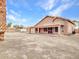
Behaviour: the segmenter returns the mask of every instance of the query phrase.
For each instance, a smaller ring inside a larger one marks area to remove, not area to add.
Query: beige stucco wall
[[[33,26],[31,29],[31,33],[35,33],[35,28]]]
[[[60,19],[56,19],[52,24],[57,25],[55,24],[64,25],[64,21]]]
[[[65,23],[64,34],[71,34],[72,32],[73,30],[74,32],[75,26],[75,25],[67,21],[65,21]]]
[[[73,30],[74,32],[75,26],[73,24],[69,23],[68,24],[68,33],[72,33]]]
[[[27,27],[26,29],[26,33],[31,33],[31,27]]]
[[[56,19],[53,23],[53,18],[50,18],[48,17],[46,18],[38,24],[37,23],[36,27],[44,26],[42,27],[47,27],[49,25],[58,25],[56,24],[60,25],[64,25],[64,21],[60,19]]]

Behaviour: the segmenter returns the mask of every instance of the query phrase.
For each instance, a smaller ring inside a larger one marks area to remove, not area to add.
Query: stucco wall
[[[73,24],[69,23],[68,24],[68,33],[73,33],[71,32],[75,30],[75,26]]]
[[[36,28],[32,27],[31,26],[30,33],[35,33],[35,29]]]
[[[67,21],[65,21],[65,25],[64,32],[66,34],[71,34],[72,32],[73,30],[74,32],[75,26],[75,25]]]
[[[49,25],[58,25],[56,24],[60,25],[63,25],[64,23],[64,21],[60,19],[56,19],[54,22],[53,19],[54,18],[50,18],[48,17],[46,18],[35,26],[37,27],[41,27],[39,26],[47,27]]]

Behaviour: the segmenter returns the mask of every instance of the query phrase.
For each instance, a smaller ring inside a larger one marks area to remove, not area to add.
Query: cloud
[[[70,8],[74,5],[75,2],[72,2],[63,0],[64,2],[59,6],[55,9],[51,11],[48,12],[49,15],[56,16],[61,16],[62,13],[66,10]]]
[[[21,16],[19,13],[11,9],[10,8],[10,13],[16,16]]]
[[[9,4],[14,6],[18,6],[17,1],[18,0],[7,0],[7,5],[9,2]]]
[[[22,7],[23,8],[24,7],[28,7],[29,5],[27,1],[28,0],[8,0],[7,3],[9,3],[9,4],[18,8]]]
[[[59,0],[44,0],[46,1],[42,1],[38,3],[39,7],[40,7],[45,10],[47,11],[52,9],[56,4],[56,2]]]
[[[71,2],[71,0],[61,0],[62,3],[67,3]],[[72,0],[72,1],[73,1],[74,0]]]
[[[7,20],[8,19],[12,21],[16,21],[14,20],[16,19],[14,15],[10,14],[8,14],[7,16]]]
[[[79,3],[77,3],[76,6],[79,6]]]
[[[7,19],[11,20],[12,21],[16,21],[16,18],[21,16],[19,13],[14,11],[15,10],[9,9],[11,10],[7,11]]]
[[[26,24],[29,20],[25,18],[21,17],[23,18],[15,17],[14,15],[10,14],[11,15],[7,15],[7,18],[8,22],[12,22],[14,24],[21,25],[25,25],[25,22]]]
[[[63,11],[64,11],[69,8],[69,5],[71,4],[67,4],[65,5],[61,5],[56,9],[52,11],[49,12],[49,15],[61,15]]]
[[[8,11],[10,12],[6,12],[8,13],[7,16],[7,21],[10,22],[11,22],[18,25],[23,25],[29,21],[29,20],[23,17],[22,16],[22,15],[18,13],[13,10]],[[21,16],[18,16],[19,15]]]

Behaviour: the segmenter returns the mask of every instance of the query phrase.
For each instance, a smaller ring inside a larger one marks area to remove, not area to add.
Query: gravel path
[[[61,36],[46,34],[29,34],[16,32],[12,33],[9,32],[5,34],[5,39],[4,41],[0,41],[0,59],[79,59],[79,35],[64,36],[60,35]]]

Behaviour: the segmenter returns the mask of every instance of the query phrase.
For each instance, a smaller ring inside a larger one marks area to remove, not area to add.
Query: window
[[[58,32],[58,27],[55,27],[55,32]]]
[[[61,31],[64,32],[64,25],[61,25]]]
[[[47,32],[47,28],[44,28],[44,31]]]

